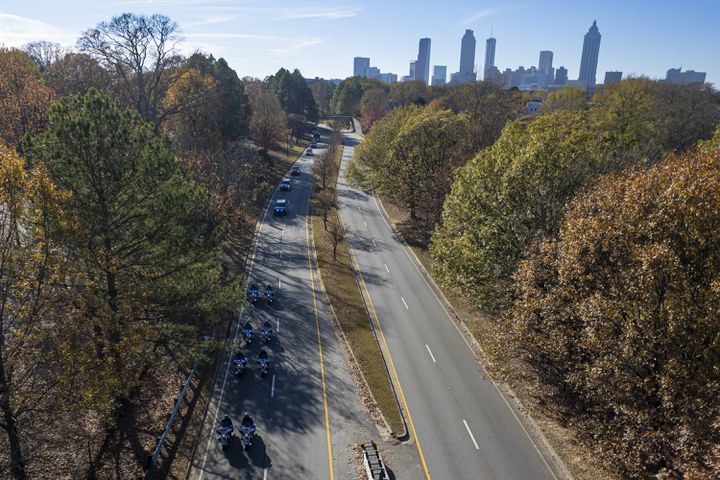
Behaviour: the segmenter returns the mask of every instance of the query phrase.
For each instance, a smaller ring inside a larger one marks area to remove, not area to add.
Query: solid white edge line
[[[274,398],[275,386],[276,376],[277,375],[273,374],[271,388],[271,395],[270,393],[271,398]]]
[[[479,451],[479,447],[475,439],[473,434],[468,425],[468,424],[464,418],[463,421],[463,422],[472,441],[477,451],[478,449]]]
[[[427,350],[431,357],[434,363],[437,363],[435,358],[429,346],[429,345],[426,344],[426,346]]]
[[[277,324],[276,333],[278,333],[280,329],[280,320],[278,317],[276,320]]]
[[[555,480],[559,480],[559,478],[542,453],[525,425],[520,419],[493,379],[488,374],[488,379],[494,387],[505,404],[522,429],[545,465]],[[406,255],[417,272],[431,292],[462,339],[474,357],[475,357],[474,351],[465,337],[453,319],[445,306],[420,270],[416,263],[407,251],[404,245],[398,241],[398,244]],[[373,197],[377,209],[381,217],[391,231],[393,232],[392,228],[387,221],[381,210],[376,197]],[[482,367],[484,372],[486,370],[482,362],[478,362]],[[547,446],[547,440],[544,440]]]
[[[401,299],[406,308],[407,309],[409,310],[408,304],[406,302],[404,298],[404,297],[401,296]]]
[[[388,273],[390,273],[388,266],[385,264],[384,265],[387,272]]]
[[[281,277],[278,277],[278,289],[281,289]]]

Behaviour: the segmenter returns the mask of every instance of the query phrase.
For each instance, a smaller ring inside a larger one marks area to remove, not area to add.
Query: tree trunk
[[[12,477],[16,480],[23,480],[27,479],[27,473],[25,469],[25,462],[22,451],[22,447],[17,427],[16,419],[10,403],[10,389],[5,376],[4,365],[0,358],[0,409],[2,409],[5,425],[5,429],[8,435],[8,439],[10,447],[10,469]]]

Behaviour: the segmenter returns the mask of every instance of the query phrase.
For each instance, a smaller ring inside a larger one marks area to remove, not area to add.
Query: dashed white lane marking
[[[278,279],[278,289],[281,289],[281,280],[282,280],[280,276]]]
[[[387,272],[388,273],[390,273],[388,266],[385,264],[384,265]]]
[[[267,469],[264,469],[263,474],[263,480],[267,480]]]
[[[367,228],[367,224],[366,221],[363,221],[365,227]]]
[[[376,241],[373,239],[372,238],[372,242],[375,247],[377,247]]]
[[[404,298],[401,296],[402,301],[405,306],[405,308],[409,310],[409,308]]]
[[[472,441],[477,451],[478,449],[479,451],[479,447],[475,439],[473,434],[468,425],[465,419],[463,419],[463,422]]]
[[[275,386],[276,376],[277,375],[273,374],[271,388],[271,398],[274,398]]]
[[[278,317],[277,322],[276,334],[277,333],[278,333],[280,329],[280,320]]]
[[[426,343],[426,347],[434,363],[437,363],[435,358],[429,346]]]

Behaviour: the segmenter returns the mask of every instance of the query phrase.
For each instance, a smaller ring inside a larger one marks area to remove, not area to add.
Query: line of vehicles
[[[245,412],[238,430],[240,434],[240,439],[243,449],[247,449],[251,447],[256,437],[257,427],[253,419],[248,412]],[[223,451],[227,450],[234,438],[234,426],[230,418],[226,413],[215,431],[218,435],[218,442]],[[247,368],[248,360],[244,353],[239,349],[232,354],[231,361],[233,373],[238,378],[242,376]],[[270,358],[265,348],[261,348],[256,361],[258,370],[261,377],[265,377],[270,369]],[[264,344],[270,343],[274,336],[272,325],[268,320],[259,328],[260,341]],[[251,344],[255,336],[255,331],[248,320],[241,329],[242,336],[247,347]],[[256,307],[260,297],[260,292],[256,284],[252,284],[249,288],[247,294],[248,303]],[[288,204],[288,199],[277,199],[274,206],[274,215],[283,216],[287,214]],[[267,284],[263,293],[263,297],[268,306],[274,303],[274,292],[271,285]],[[315,131],[313,135],[314,141],[305,152],[305,156],[313,156],[312,148],[318,148],[317,142],[320,138],[319,132]],[[280,191],[291,191],[291,181],[288,177],[281,181]],[[293,164],[290,170],[291,176],[298,176],[302,173],[299,164]]]

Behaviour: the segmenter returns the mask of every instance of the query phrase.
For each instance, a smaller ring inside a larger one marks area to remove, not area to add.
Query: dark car
[[[306,151],[306,156],[313,156],[314,154],[312,148],[308,147]]]
[[[274,214],[277,215],[286,215],[287,211],[288,203],[286,199],[278,199],[275,204],[274,210]]]
[[[301,174],[300,167],[299,165],[293,165],[291,168],[291,175],[296,176],[300,175]]]
[[[289,178],[284,178],[281,183],[280,188],[281,191],[287,191],[291,190],[291,182]]]
[[[318,144],[315,142],[311,143],[309,146],[312,148],[318,148]]]

